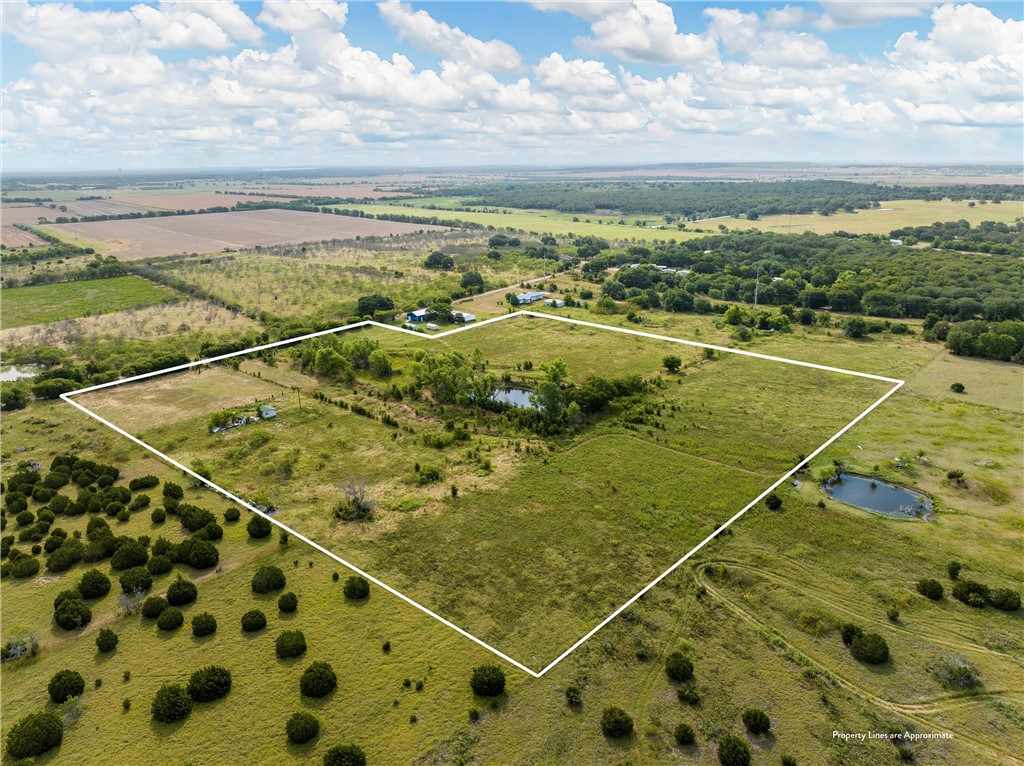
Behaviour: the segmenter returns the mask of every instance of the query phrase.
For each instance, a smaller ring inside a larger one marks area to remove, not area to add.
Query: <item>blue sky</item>
[[[29,3],[3,2],[3,164],[12,170],[281,165],[442,165],[804,160],[826,162],[1021,162],[1024,37],[1020,3],[987,4],[916,2],[729,3],[593,2],[341,2],[326,0],[240,4],[220,2],[102,3]]]

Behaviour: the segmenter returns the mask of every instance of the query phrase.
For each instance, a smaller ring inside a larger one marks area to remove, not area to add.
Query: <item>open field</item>
[[[383,405],[390,416],[414,432],[399,432],[316,401],[292,399],[287,386],[277,388],[278,419],[256,427],[209,435],[208,415],[228,406],[248,405],[269,395],[251,387],[272,385],[250,373],[221,371],[237,383],[211,379],[210,402],[201,400],[205,376],[186,373],[85,395],[81,402],[184,463],[201,460],[226,487],[244,497],[266,496],[282,512],[278,517],[463,627],[538,669],[706,536],[891,387],[885,383],[731,355],[700,364],[696,349],[589,328],[571,328],[542,320],[518,319],[496,326],[468,331],[434,343],[376,331],[360,335],[378,340],[397,362],[392,385],[404,386],[408,360],[417,352],[451,349],[467,354],[478,347],[495,374],[511,374],[522,359],[564,359],[571,379],[580,382],[594,375],[650,374],[662,382],[643,409],[660,416],[648,421],[627,408],[610,414],[558,441],[557,452],[542,458],[516,451],[496,422],[467,407],[445,416],[475,420],[470,448],[486,452],[489,468],[483,471],[457,447],[445,450],[424,446],[414,433],[443,426],[429,408]],[[367,482],[382,508],[371,525],[338,525],[329,512],[342,497],[335,486],[351,477]],[[457,501],[432,486],[408,485],[413,465],[439,462],[447,482],[460,485]],[[829,408],[812,422],[800,420],[789,402],[809,402],[827,390]],[[660,376],[661,359],[671,352],[691,361],[684,376]],[[358,387],[368,406],[378,405],[366,383]],[[254,431],[268,435],[259,448],[250,443]],[[320,385],[331,397],[343,391]]]
[[[165,193],[130,191],[114,192],[118,201],[157,210],[197,210],[220,206],[231,207],[240,202],[255,202],[278,198],[225,193],[216,193],[212,191],[204,191],[172,190]]]
[[[949,200],[938,201],[898,200],[882,203],[881,208],[862,210],[852,213],[839,212],[829,216],[815,214],[766,216],[754,221],[735,218],[712,219],[711,223],[721,223],[732,229],[744,229],[749,228],[786,233],[800,233],[806,231],[823,234],[842,230],[852,234],[886,234],[898,228],[929,225],[935,222],[966,220],[973,226],[985,221],[1012,223],[1024,215],[1024,202],[1009,201],[998,204],[977,204],[971,208],[969,201],[954,202]]]
[[[67,234],[101,241],[109,245],[109,251],[123,261],[182,253],[207,253],[258,246],[375,236],[387,236],[442,229],[421,224],[408,224],[280,209],[81,223],[48,226],[47,230],[63,236]]]
[[[21,327],[122,310],[134,307],[177,301],[181,299],[177,293],[138,277],[129,276],[106,279],[101,279],[4,289],[2,293],[2,328]]]
[[[192,331],[205,331],[213,334],[242,332],[260,327],[257,323],[237,312],[232,312],[207,301],[196,299],[189,299],[179,302],[158,304],[97,315],[80,317],[42,324],[0,329],[0,345],[7,349],[22,345],[52,345],[71,350],[82,341],[91,342],[106,339],[116,342],[130,339],[171,337]]]
[[[394,203],[390,204],[355,204],[338,206],[349,209],[357,209],[377,215],[382,214],[413,215],[465,221],[501,228],[540,234],[565,235],[572,233],[581,236],[596,236],[612,241],[646,241],[691,239],[701,235],[691,230],[681,230],[675,227],[657,228],[646,226],[622,225],[618,223],[619,217],[605,217],[581,214],[576,216],[551,210],[529,210],[509,209],[509,213],[420,209],[413,203]],[[646,219],[652,224],[664,223],[658,216],[650,216]],[[580,220],[573,221],[574,216]]]
[[[12,225],[6,225],[0,226],[0,241],[6,248],[27,248],[34,247],[46,244],[45,240],[42,239],[31,232],[18,228]]]
[[[53,221],[58,217],[78,217],[102,215],[116,215],[147,212],[148,207],[114,200],[70,200],[62,202],[42,203],[38,205],[31,205],[23,203],[6,203],[0,206],[0,216],[4,223],[22,223],[35,225],[42,219]]]

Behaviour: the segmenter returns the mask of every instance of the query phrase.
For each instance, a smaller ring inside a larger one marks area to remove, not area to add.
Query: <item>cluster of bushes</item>
[[[887,643],[881,635],[874,633],[865,633],[858,625],[847,623],[841,626],[840,632],[843,643],[848,646],[852,656],[862,662],[875,665],[883,664],[889,660],[890,655]]]
[[[232,681],[230,671],[222,667],[210,665],[191,674],[186,687],[179,684],[164,684],[155,695],[151,707],[151,713],[154,720],[165,723],[171,723],[182,720],[191,713],[194,702],[208,702],[223,698],[230,692]]]
[[[980,608],[990,605],[1003,611],[1013,612],[1021,609],[1021,599],[1019,593],[1008,588],[992,589],[985,585],[971,580],[957,580],[952,587],[952,593],[953,597],[965,604],[973,607]]]

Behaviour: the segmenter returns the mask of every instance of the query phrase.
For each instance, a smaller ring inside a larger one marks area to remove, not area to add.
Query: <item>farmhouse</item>
[[[427,321],[436,317],[436,315],[428,309],[423,308],[408,312],[407,313],[407,318],[409,322],[418,323]]]
[[[516,296],[519,305],[526,305],[534,303],[543,299],[546,293],[541,292],[531,291]]]

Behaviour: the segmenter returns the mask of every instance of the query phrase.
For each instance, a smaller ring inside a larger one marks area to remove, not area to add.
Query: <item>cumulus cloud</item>
[[[500,40],[483,41],[445,23],[437,21],[424,11],[413,11],[410,6],[397,0],[385,0],[377,5],[382,18],[404,38],[417,48],[431,52],[444,58],[471,64],[487,71],[505,72],[518,70],[521,66],[521,57],[514,47]]]
[[[318,29],[340,30],[346,24],[348,9],[347,3],[333,0],[290,0],[286,3],[275,0],[265,0],[257,20],[275,29],[290,33],[298,33]]]

